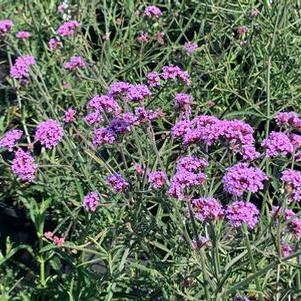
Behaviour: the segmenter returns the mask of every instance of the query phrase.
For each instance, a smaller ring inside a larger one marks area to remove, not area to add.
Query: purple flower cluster
[[[279,112],[276,116],[276,121],[279,126],[284,127],[291,127],[297,130],[301,130],[301,119],[299,118],[297,113],[293,112]]]
[[[198,44],[195,42],[191,42],[189,41],[184,44],[184,48],[185,52],[189,55],[193,54],[198,48]]]
[[[157,18],[161,17],[162,13],[160,9],[160,8],[157,7],[153,5],[149,6],[147,6],[144,11],[144,15],[149,18],[151,19],[152,18]]]
[[[14,148],[17,141],[20,140],[23,134],[22,130],[16,129],[15,130],[11,130],[5,133],[5,134],[0,140],[0,148],[6,148],[10,151],[13,151],[13,147]]]
[[[85,68],[87,65],[86,61],[80,56],[72,56],[69,61],[65,63],[64,63],[63,67],[68,70],[74,70],[80,68]]]
[[[192,200],[193,210],[196,217],[198,219],[202,222],[218,219],[222,218],[224,214],[223,209],[221,205],[215,198],[211,197],[202,197],[204,198],[200,198]]]
[[[64,122],[66,123],[70,123],[74,121],[75,119],[76,114],[76,110],[72,108],[68,108],[64,113]]]
[[[263,140],[261,145],[265,148],[267,156],[270,157],[275,157],[280,155],[284,156],[292,152],[293,152],[294,148],[289,138],[286,134],[279,132],[274,132],[274,131],[270,133],[269,137]]]
[[[160,74],[157,72],[153,71],[153,72],[148,73],[146,77],[147,79],[147,83],[149,86],[150,87],[155,87],[160,86]]]
[[[114,131],[108,127],[101,127],[94,130],[93,143],[96,146],[98,146],[106,144],[113,144],[115,141],[116,140]]]
[[[193,97],[190,95],[186,93],[177,93],[175,97],[175,106],[177,110],[182,111],[183,111],[189,115],[191,114],[191,107],[193,104]]]
[[[255,141],[253,135],[254,131],[251,126],[240,120],[220,120],[214,116],[200,115],[190,121],[188,120],[181,120],[174,125],[171,132],[174,138],[182,138],[184,146],[199,143],[203,143],[210,145],[219,141],[224,143],[235,153],[240,153],[245,160],[253,160],[259,157],[259,154],[256,150],[254,145]]]
[[[186,156],[178,159],[177,164],[177,170],[185,170],[191,172],[196,172],[200,170],[202,170],[208,166],[208,162],[204,159],[193,156]]]
[[[29,152],[25,152],[21,148],[16,151],[12,164],[11,168],[13,173],[18,176],[19,180],[26,181],[30,182],[34,180],[35,174],[37,167],[37,166],[34,161],[34,159],[30,154]]]
[[[32,35],[30,32],[26,31],[21,31],[17,33],[16,32],[16,37],[19,39],[27,39],[31,37]]]
[[[118,116],[122,111],[121,107],[119,105],[115,99],[111,96],[107,95],[95,95],[90,101],[89,99],[88,105],[87,103],[88,108],[93,109],[100,112],[104,112],[112,114],[114,116]]]
[[[152,95],[150,91],[146,85],[140,84],[136,84],[138,85],[130,85],[129,89],[128,87],[127,95],[126,97],[128,101],[133,102],[140,102],[144,100],[146,98],[151,96]]]
[[[1,20],[0,23],[0,37],[4,36],[8,32],[9,32],[13,25],[13,22],[10,20]]]
[[[109,95],[114,97],[116,96],[120,96],[125,95],[128,91],[131,85],[130,83],[119,81],[120,82],[115,82],[110,85],[109,90]]]
[[[51,51],[55,50],[61,47],[62,45],[62,43],[56,38],[51,38],[48,43],[48,46]]]
[[[197,161],[202,160],[195,157],[186,157],[179,160],[177,164],[177,168],[176,172],[172,178],[168,192],[169,195],[179,200],[185,200],[185,190],[191,187],[198,186],[202,185],[205,181],[206,177],[204,173],[199,170],[205,167],[205,161]]]
[[[41,143],[41,145],[48,149],[50,149],[54,147],[62,140],[64,133],[63,129],[58,121],[51,119],[44,121],[39,124],[36,129],[35,136],[35,141],[37,141]]]
[[[10,76],[22,82],[27,82],[29,75],[29,71],[31,66],[35,64],[36,64],[35,58],[33,56],[29,55],[25,55],[17,58],[13,66],[11,67],[10,72]]]
[[[119,193],[124,191],[129,185],[129,184],[120,174],[116,173],[114,174],[112,174],[107,177],[107,181],[108,183],[111,187],[113,191]]]
[[[300,171],[296,171],[292,169],[287,169],[282,172],[281,180],[285,183],[285,184],[292,200],[295,201],[300,201],[301,199],[301,173]]]
[[[57,30],[57,34],[63,37],[69,37],[74,35],[76,31],[76,28],[80,26],[80,24],[76,21],[69,21],[62,24],[61,24]]]
[[[148,175],[148,180],[151,185],[154,189],[160,189],[166,183],[167,179],[167,178],[166,174],[162,171],[153,171],[155,172],[150,172]]]
[[[223,178],[224,187],[225,191],[226,191],[237,196],[242,196],[244,192],[248,191],[254,193],[258,191],[263,189],[263,183],[267,178],[265,174],[258,168],[254,167],[250,167],[247,163],[239,163],[229,168],[228,167],[226,173]]]
[[[189,76],[187,71],[183,71],[180,67],[172,65],[170,66],[163,66],[162,69],[162,73],[161,75],[164,80],[173,79],[178,79],[184,83],[185,85],[189,86],[191,82],[190,81]]]
[[[91,112],[87,114],[84,118],[85,122],[90,125],[97,125],[103,121],[104,119],[104,118],[100,112],[98,111],[94,111],[96,112]]]
[[[249,202],[240,201],[236,201],[227,206],[225,213],[226,217],[229,222],[230,226],[235,228],[240,227],[244,222],[251,229],[253,229],[257,223],[258,222],[259,212],[255,205]]]
[[[100,198],[98,192],[89,192],[84,198],[83,202],[83,206],[86,211],[90,211],[95,212],[98,206],[99,206],[99,202]]]

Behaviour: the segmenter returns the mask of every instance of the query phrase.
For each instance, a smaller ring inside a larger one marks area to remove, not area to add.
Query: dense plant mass
[[[0,227],[0,300],[261,300],[301,300],[301,220],[300,211],[301,189],[301,88],[300,1],[184,1],[156,1],[150,2],[125,0],[103,1],[2,1],[0,5]]]

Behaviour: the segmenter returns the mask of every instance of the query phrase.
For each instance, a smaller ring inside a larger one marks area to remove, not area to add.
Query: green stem
[[[256,273],[257,270],[256,267],[252,251],[248,234],[248,230],[246,225],[244,223],[243,227],[243,231],[245,235],[245,242],[247,249],[251,265],[252,271],[254,273]],[[264,301],[261,291],[260,282],[259,284],[258,278],[255,278],[255,282],[256,288],[259,294],[259,299],[260,301]]]

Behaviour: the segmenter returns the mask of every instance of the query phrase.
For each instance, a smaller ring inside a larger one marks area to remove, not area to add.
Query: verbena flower
[[[157,111],[149,110],[143,107],[137,107],[135,110],[135,115],[137,122],[134,124],[140,124],[147,123],[147,122],[155,120],[164,116],[164,113],[160,110],[158,109]]]
[[[31,37],[32,35],[30,32],[26,31],[20,31],[16,33],[16,37],[19,39],[27,39]]]
[[[130,123],[124,119],[119,117],[116,117],[112,119],[109,124],[109,128],[116,134],[124,134],[130,131]]]
[[[290,141],[293,146],[294,151],[295,150],[301,147],[301,135],[291,133],[290,135],[289,133],[289,137],[288,135]]]
[[[301,199],[301,173],[300,171],[296,171],[292,169],[287,169],[282,172],[281,179],[285,184],[288,192],[289,193],[292,200],[296,201],[300,201]]]
[[[12,21],[7,19],[8,20],[1,20],[0,23],[0,37],[6,36],[4,35],[7,34],[13,26],[13,22]]]
[[[162,13],[162,11],[157,6],[151,5],[152,6],[147,6],[144,11],[144,15],[149,18],[151,19],[152,18],[157,18],[161,17]]]
[[[293,112],[278,112],[276,116],[276,121],[279,126],[287,127],[291,127],[298,130],[301,130],[301,119],[299,118],[297,113]]]
[[[119,193],[124,191],[129,185],[129,183],[124,179],[123,179],[121,175],[117,173],[113,174],[112,174],[107,177],[107,181],[110,186],[111,186],[112,190]]]
[[[166,183],[167,179],[167,178],[166,174],[162,171],[153,171],[155,172],[150,172],[148,175],[148,180],[151,185],[154,189],[160,189]]]
[[[97,125],[103,121],[104,119],[104,118],[101,113],[97,110],[94,112],[88,113],[84,118],[85,122],[90,125]]]
[[[13,129],[15,130],[11,130],[5,133],[3,137],[0,140],[0,148],[6,148],[10,151],[13,151],[13,147],[14,148],[17,141],[20,140],[23,134],[23,132],[22,131],[18,129]]]
[[[150,87],[155,87],[160,86],[160,74],[157,72],[153,71],[153,72],[148,73],[146,77],[147,79],[147,83],[149,86]]]
[[[17,58],[13,66],[11,67],[10,72],[10,76],[22,82],[27,82],[27,80],[29,76],[29,71],[31,66],[37,63],[34,57],[30,55],[25,55]]]
[[[289,226],[290,228],[293,232],[295,236],[299,239],[301,238],[301,219],[297,218],[294,218],[291,222],[290,220]]]
[[[193,54],[198,48],[198,44],[195,42],[191,42],[189,41],[184,44],[184,48],[185,52],[189,55]]]
[[[109,91],[108,92],[109,96],[116,96],[125,95],[130,87],[131,85],[130,83],[119,81],[120,82],[116,82],[112,83],[109,87]]]
[[[58,121],[51,119],[44,121],[39,124],[36,129],[35,136],[35,141],[37,141],[41,143],[41,145],[48,149],[50,149],[54,147],[62,140],[64,133],[63,129]]]
[[[188,86],[190,85],[190,81],[189,76],[187,71],[183,71],[180,67],[171,65],[172,66],[163,66],[162,69],[162,73],[161,75],[164,80],[173,79],[178,79]]]
[[[206,177],[204,173],[201,172],[195,173],[184,170],[178,170],[172,178],[168,192],[169,195],[179,200],[181,200],[185,199],[185,195],[184,193],[186,189],[191,187],[198,186],[202,185],[205,181]]]
[[[281,252],[283,257],[286,257],[290,256],[293,249],[292,248],[289,244],[282,243],[280,247],[281,247]]]
[[[69,61],[65,63],[64,63],[63,67],[68,70],[74,70],[80,68],[85,68],[87,65],[86,61],[80,56],[72,56]]]
[[[72,108],[68,108],[64,113],[64,122],[69,123],[73,122],[74,120],[75,122],[76,116],[75,118],[76,114],[76,110]]]
[[[14,159],[13,159],[11,168],[13,173],[21,180],[30,182],[34,180],[37,167],[37,165],[34,160],[34,159],[29,152],[25,152],[20,147],[15,153]]]
[[[265,174],[260,169],[255,167],[251,167],[246,163],[239,163],[229,168],[228,167],[226,173],[223,178],[224,187],[225,191],[226,191],[237,196],[242,196],[244,192],[252,192],[254,193],[258,191],[263,189],[263,183],[267,178]]]
[[[115,139],[115,134],[112,129],[111,129],[107,127],[101,127],[94,130],[93,143],[96,146],[107,144],[112,144],[115,142],[116,138]]]
[[[251,229],[253,229],[257,223],[258,222],[259,212],[255,205],[249,202],[240,201],[236,201],[227,206],[225,213],[227,219],[231,227],[236,227],[234,228],[240,227],[244,222]]]
[[[203,198],[193,199],[192,202],[193,210],[196,218],[200,220],[202,222],[219,219],[223,217],[223,209],[221,205],[215,198],[211,197],[201,197]]]
[[[69,21],[60,25],[60,26],[57,30],[57,34],[63,37],[69,37],[74,35],[76,31],[76,28],[80,26],[79,22],[75,21]]]
[[[100,201],[99,193],[97,192],[89,192],[84,198],[83,202],[83,206],[86,211],[90,211],[95,212],[97,208],[99,205],[99,199]]]
[[[138,42],[141,43],[147,43],[150,39],[148,33],[141,32],[138,36],[137,39]]]
[[[285,210],[279,206],[272,206],[271,215],[274,221],[277,221],[281,216],[287,223],[287,221],[291,221],[294,218],[296,214],[290,209],[285,209]]]
[[[127,96],[126,97],[128,101],[133,102],[140,102],[144,100],[146,98],[151,96],[152,94],[146,85],[140,84],[136,84],[138,85],[131,85],[129,88],[127,92]]]
[[[190,95],[186,93],[177,93],[175,97],[175,106],[177,110],[183,111],[189,114],[191,114],[191,107],[193,104],[193,97]]]
[[[94,109],[112,114],[112,115],[117,116],[123,111],[117,102],[112,96],[108,95],[97,95],[92,98],[92,99],[88,101],[88,105],[87,103],[88,108]]]
[[[293,152],[294,148],[289,138],[286,134],[279,132],[274,132],[274,131],[269,134],[268,138],[267,138],[263,140],[261,145],[265,148],[267,156],[270,157],[275,157],[280,155],[284,156],[292,152]]]
[[[56,38],[51,38],[48,43],[48,46],[51,51],[55,50],[61,47],[62,47],[62,43]]]
[[[196,172],[203,169],[208,166],[208,162],[204,159],[193,156],[184,156],[186,157],[181,157],[177,162],[177,170],[185,170],[191,172]]]
[[[183,142],[184,146],[197,143],[203,142],[210,145],[217,141],[220,137],[223,129],[223,125],[221,121],[217,118],[213,116],[201,115],[194,119],[191,123],[190,129],[186,132],[183,138]]]
[[[174,124],[174,125],[171,130],[171,134],[173,138],[178,138],[182,137],[190,131],[192,125],[191,121],[184,119],[185,120],[181,120]]]

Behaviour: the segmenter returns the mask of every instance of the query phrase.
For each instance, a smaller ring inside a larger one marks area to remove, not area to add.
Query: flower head
[[[242,196],[244,192],[248,191],[254,193],[258,191],[263,189],[263,183],[267,178],[265,174],[258,168],[254,167],[250,167],[247,163],[239,163],[231,167],[227,168],[226,174],[225,174],[223,179],[224,185],[224,189],[228,192],[237,196]]]
[[[57,34],[63,37],[69,37],[74,35],[76,31],[76,28],[80,26],[80,24],[76,21],[70,21],[63,23],[57,30]]]
[[[295,128],[293,129],[301,130],[301,120],[296,112],[279,112],[276,116],[276,121],[279,126],[288,127]]]
[[[64,120],[66,123],[70,123],[74,121],[75,119],[76,114],[76,110],[72,108],[68,108],[64,113]]]
[[[249,228],[253,229],[257,223],[258,222],[259,212],[255,205],[249,202],[240,201],[236,201],[227,206],[225,213],[231,227],[235,227],[235,228],[239,227],[244,223],[246,223]]]
[[[291,199],[295,201],[300,201],[301,199],[301,173],[300,171],[296,171],[292,169],[287,169],[282,172],[281,180],[285,183],[286,187],[290,194]]]
[[[17,175],[20,180],[30,182],[34,180],[37,167],[35,163],[34,159],[30,154],[29,152],[25,152],[21,148],[16,151],[14,158],[12,162],[12,166],[11,166],[13,174]]]
[[[61,47],[62,45],[62,43],[56,38],[51,38],[48,43],[48,46],[51,51],[52,51]]]
[[[183,82],[184,82],[184,84],[188,86],[190,85],[190,81],[189,76],[187,71],[183,71],[180,67],[171,65],[172,66],[163,66],[162,69],[162,75],[161,75],[164,80],[173,79],[178,79]]]
[[[162,171],[153,171],[155,172],[150,172],[148,175],[148,179],[151,185],[154,189],[160,189],[166,182],[167,178],[166,174]]]
[[[41,145],[48,149],[50,149],[54,147],[62,140],[64,133],[63,129],[58,121],[51,119],[44,121],[39,124],[36,129],[35,137],[35,141],[40,141]]]
[[[280,155],[284,156],[292,152],[293,152],[294,148],[289,138],[286,134],[279,132],[273,132],[275,131],[271,132],[268,138],[264,139],[261,145],[265,148],[267,156],[270,157],[275,157]]]
[[[94,130],[93,144],[96,146],[102,145],[105,144],[113,144],[115,141],[116,140],[114,131],[111,129],[107,127],[101,127]]]
[[[152,6],[147,6],[144,11],[144,15],[149,18],[151,19],[152,18],[157,18],[161,17],[162,13],[162,11],[157,6],[151,5]]]
[[[158,72],[154,71],[149,73],[148,73],[146,77],[147,78],[147,82],[150,88],[151,87],[155,87],[160,86],[160,74]]]
[[[65,63],[64,63],[63,67],[68,70],[74,70],[79,68],[83,68],[87,66],[87,64],[85,60],[80,56],[72,56],[69,61]]]
[[[29,71],[31,66],[35,64],[36,64],[35,58],[33,56],[29,55],[25,55],[17,58],[14,64],[11,68],[10,71],[10,76],[22,82],[26,82],[29,76]]]
[[[99,205],[99,196],[98,192],[89,192],[84,198],[83,202],[83,206],[86,211],[90,211],[95,212],[97,208]]]
[[[129,185],[129,184],[120,174],[116,173],[114,174],[112,174],[107,177],[107,181],[111,187],[113,191],[117,192],[121,192],[125,190]]]
[[[23,134],[22,130],[16,129],[15,130],[11,130],[5,133],[5,134],[0,140],[0,148],[6,148],[10,151],[13,151],[13,149],[17,141],[20,140]]]
[[[17,38],[20,39],[27,39],[31,37],[32,35],[30,32],[26,31],[19,31],[16,35]]]
[[[13,25],[13,22],[10,20],[1,20],[0,23],[0,37],[4,36],[5,34],[9,32]]]
[[[184,48],[185,52],[189,55],[193,54],[198,48],[198,44],[195,42],[189,42],[191,41],[187,42],[184,44]]]
[[[144,100],[147,97],[151,96],[152,94],[146,85],[140,84],[136,84],[138,85],[131,85],[128,90],[127,93],[127,100],[131,102],[140,102]]]
[[[194,213],[197,219],[198,219],[202,222],[210,220],[219,219],[223,217],[223,210],[221,205],[215,198],[211,197],[202,197],[204,198],[200,198],[192,200],[192,204]]]

